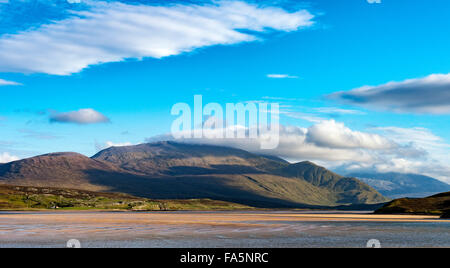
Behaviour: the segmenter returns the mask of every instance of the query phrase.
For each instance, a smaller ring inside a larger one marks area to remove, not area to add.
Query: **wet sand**
[[[141,213],[119,212],[0,212],[0,247],[63,247],[68,239],[79,239],[84,247],[310,247],[332,247],[336,246],[351,247],[365,246],[364,241],[383,237],[390,241],[390,246],[409,246],[404,242],[412,239],[411,247],[431,246],[436,247],[450,247],[450,221],[442,220],[435,216],[377,215],[368,213],[316,212],[275,211],[271,212],[149,212]]]

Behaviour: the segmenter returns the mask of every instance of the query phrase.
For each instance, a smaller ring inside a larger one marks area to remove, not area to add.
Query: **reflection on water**
[[[383,247],[450,247],[450,221],[438,221],[433,219],[415,218],[397,218],[378,219],[373,215],[327,213],[323,212],[258,212],[204,212],[148,213],[75,212],[0,213],[0,247],[64,247],[68,239],[79,239],[84,247],[249,247],[364,247],[369,239],[379,239]]]

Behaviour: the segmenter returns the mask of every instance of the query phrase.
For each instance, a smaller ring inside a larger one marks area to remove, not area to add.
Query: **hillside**
[[[440,194],[424,198],[405,198],[394,200],[387,204],[383,207],[375,211],[375,213],[380,214],[414,214],[437,215],[441,215],[446,212],[450,211],[450,192]]]
[[[389,173],[352,173],[351,176],[356,177],[374,188],[384,195],[391,198],[411,197],[416,197],[418,198],[425,197],[444,192],[450,191],[450,185],[433,178],[426,176],[415,174]]]
[[[107,185],[103,185],[102,181],[108,181],[112,178],[108,174],[114,174],[118,176],[127,173],[116,166],[104,161],[98,161],[77,153],[52,153],[9,163],[0,165],[0,183],[5,184],[42,187],[52,187],[69,188],[96,191],[102,191],[110,189]],[[95,180],[91,179],[95,175]]]
[[[389,201],[371,187],[353,178],[345,178],[309,162],[290,164],[280,159],[261,156],[241,150],[226,147],[182,144],[173,142],[160,142],[126,147],[113,147],[102,151],[90,158],[74,153],[61,153],[39,156],[6,164],[0,165],[0,184],[29,186],[66,188],[90,191],[117,192],[131,195],[142,198],[161,199],[211,199],[237,203],[257,207],[288,208],[307,208],[337,206],[353,204],[371,204]]]

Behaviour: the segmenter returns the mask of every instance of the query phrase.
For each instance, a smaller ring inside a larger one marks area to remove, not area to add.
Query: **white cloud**
[[[134,145],[130,142],[116,143],[109,141],[107,141],[106,144],[107,147],[105,148],[114,147],[118,147],[129,146]]]
[[[114,2],[83,1],[91,7],[88,11],[73,11],[73,17],[15,34],[4,35],[0,37],[0,72],[47,73],[57,75],[67,75],[79,72],[88,66],[110,62],[118,62],[127,59],[141,59],[146,57],[161,58],[191,51],[197,48],[216,45],[227,45],[258,40],[256,32],[264,32],[268,28],[280,31],[295,31],[302,27],[313,26],[313,16],[306,9],[291,13],[278,7],[263,6],[237,1],[220,1],[216,4],[193,5],[185,4],[162,6],[138,4],[134,5]]]
[[[297,79],[300,77],[286,74],[268,74],[267,76],[268,78],[281,79]]]
[[[428,153],[429,158],[418,161],[411,161],[407,159],[393,159],[391,167],[389,165],[381,164],[375,166],[376,170],[385,171],[390,168],[394,171],[403,172],[418,173],[437,178],[450,183],[450,177],[447,175],[450,174],[450,155],[447,153],[450,148],[450,144],[447,144],[442,138],[437,136],[428,129],[420,127],[409,128],[391,127],[379,127],[373,129],[383,135],[396,142],[406,144],[410,143],[412,147],[420,148]]]
[[[450,74],[434,74],[423,78],[406,80],[401,82],[391,82],[383,85],[375,86],[366,86],[349,91],[333,93],[330,97],[347,103],[371,108],[375,108],[400,112],[416,113],[435,114],[450,114]]]
[[[387,139],[377,134],[366,133],[352,130],[348,128],[342,123],[337,122],[334,120],[326,120],[314,125],[308,129],[307,137],[309,141],[322,147],[335,148],[360,148],[377,150],[386,149],[390,149],[396,147],[394,143]]]
[[[50,122],[63,123],[89,124],[102,123],[106,123],[110,121],[107,117],[100,113],[92,109],[79,109],[81,110],[62,113],[57,113],[55,112],[50,115]]]
[[[2,153],[0,153],[0,163],[6,163],[14,161],[19,160],[19,158],[15,156],[8,154],[10,153],[4,152]]]
[[[393,158],[391,159],[385,159],[373,163],[369,163],[357,162],[357,161],[345,163],[339,167],[338,166],[339,170],[344,170],[348,172],[358,172],[362,171],[386,173],[391,172],[406,173],[419,174],[429,176],[450,184],[450,179],[448,175],[450,172],[450,167],[448,164],[448,162],[444,163],[433,158],[418,161],[418,160],[403,158]]]
[[[210,139],[206,138],[198,139],[178,139],[183,142],[214,144],[235,147],[258,153],[275,155],[292,161],[309,160],[340,162],[357,160],[356,161],[369,163],[376,160],[380,154],[392,155],[395,154],[394,149],[402,148],[402,146],[386,138],[376,134],[354,131],[333,120],[322,121],[307,128],[292,126],[280,126],[279,146],[275,149],[269,151],[260,149],[261,137],[257,139]],[[165,135],[148,139],[149,141],[173,139],[172,135]],[[405,152],[407,149],[415,152],[415,148],[404,148]],[[222,131],[205,129],[203,133],[210,131]],[[207,133],[205,136],[215,136]],[[410,151],[406,152],[411,155]]]
[[[0,86],[14,86],[23,85],[17,82],[11,81],[0,79]]]
[[[450,183],[448,176],[450,172],[450,157],[442,155],[448,147],[441,139],[433,134],[428,130],[420,128],[404,129],[390,127],[373,129],[369,132],[356,131],[349,128],[342,123],[331,120],[322,120],[307,128],[292,126],[280,126],[279,145],[275,150],[260,150],[261,138],[255,139],[210,139],[206,138],[196,139],[176,139],[180,142],[217,145],[234,147],[261,154],[278,156],[292,162],[307,160],[314,161],[329,168],[345,171],[367,171],[416,173],[430,176]],[[150,142],[162,140],[174,140],[172,135],[163,135],[148,139]],[[202,130],[207,136],[214,137],[211,132],[216,130]]]

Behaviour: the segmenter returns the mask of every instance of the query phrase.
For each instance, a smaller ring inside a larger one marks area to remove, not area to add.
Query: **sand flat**
[[[290,247],[364,247],[368,239],[379,239],[388,246],[397,247],[450,247],[450,221],[433,216],[387,215],[377,215],[366,213],[283,211],[197,212],[123,212],[76,211],[71,212],[59,211],[55,212],[0,212],[0,247],[64,247],[68,239],[79,239],[85,247]]]
[[[358,221],[362,222],[367,221],[371,222],[375,221],[382,222],[448,222],[448,220],[440,219],[439,216],[413,215],[381,215],[365,213],[337,213],[279,212],[275,213],[247,212],[244,213],[236,212],[144,212],[58,212],[19,212],[13,213],[0,214],[0,220],[31,222],[65,222],[69,221],[74,223],[106,224],[110,223],[175,224],[232,224],[259,221],[275,221],[279,222],[288,221]]]

